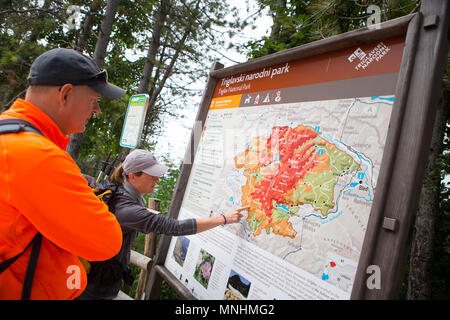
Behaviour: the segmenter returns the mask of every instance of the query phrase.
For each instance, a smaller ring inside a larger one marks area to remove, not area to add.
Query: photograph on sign
[[[121,135],[120,144],[121,147],[135,148],[138,146],[144,123],[148,105],[149,96],[146,94],[140,94],[136,95],[133,95],[130,99]]]
[[[164,266],[199,299],[350,299],[351,292],[376,187],[394,101],[394,95],[404,47],[405,37],[395,37],[388,39],[259,69],[218,79],[199,142],[179,213],[178,219],[209,217],[243,206],[251,206],[241,223],[217,228],[195,235],[184,237],[189,239],[182,265],[176,257],[182,245],[176,236],[171,240]]]

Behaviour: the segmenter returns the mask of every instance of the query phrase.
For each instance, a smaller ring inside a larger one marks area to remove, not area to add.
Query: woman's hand
[[[224,214],[218,215],[214,215],[213,217],[205,218],[196,218],[197,229],[197,233],[202,232],[221,225],[235,223],[239,222],[243,215],[241,212],[249,209],[251,207],[247,206],[246,207],[242,207],[228,212]]]
[[[226,223],[224,220],[224,223],[228,224],[240,222],[241,217],[242,219],[243,214],[240,212],[248,210],[251,207],[247,206],[246,207],[242,207],[228,212],[223,215],[226,220]]]

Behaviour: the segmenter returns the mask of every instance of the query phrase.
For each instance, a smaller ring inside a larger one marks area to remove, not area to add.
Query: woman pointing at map
[[[136,149],[127,156],[122,164],[117,167],[111,176],[112,190],[116,189],[110,208],[114,213],[122,229],[123,237],[123,242],[120,252],[110,260],[91,263],[91,268],[88,274],[88,284],[85,291],[78,299],[84,300],[99,299],[112,299],[117,296],[122,284],[122,278],[127,283],[132,283],[133,279],[130,274],[129,264],[131,248],[139,232],[146,233],[154,232],[158,234],[162,234],[178,236],[199,233],[221,225],[239,222],[242,217],[242,212],[250,207],[244,207],[219,215],[207,218],[202,218],[178,220],[155,213],[147,209],[142,195],[152,193],[160,177],[164,175],[168,169],[165,165],[159,163],[151,153],[145,150]]]

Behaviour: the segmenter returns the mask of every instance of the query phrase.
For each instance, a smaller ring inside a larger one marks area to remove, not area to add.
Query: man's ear
[[[58,102],[60,106],[65,106],[65,105],[70,94],[73,93],[74,89],[74,86],[71,84],[65,84],[58,89]]]

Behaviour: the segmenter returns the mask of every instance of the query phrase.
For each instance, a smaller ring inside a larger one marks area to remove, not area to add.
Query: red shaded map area
[[[305,127],[293,129],[286,126],[282,127],[274,127],[265,147],[262,151],[259,161],[259,166],[262,168],[261,173],[262,178],[259,183],[255,184],[255,190],[251,193],[252,199],[258,199],[261,203],[261,207],[270,222],[272,219],[273,199],[278,203],[283,203],[288,204],[284,199],[283,195],[289,190],[295,188],[296,183],[303,178],[305,174],[314,167],[315,162],[310,159],[314,154],[314,148],[315,144],[313,140],[319,134],[311,129]],[[278,157],[280,161],[276,161]]]

